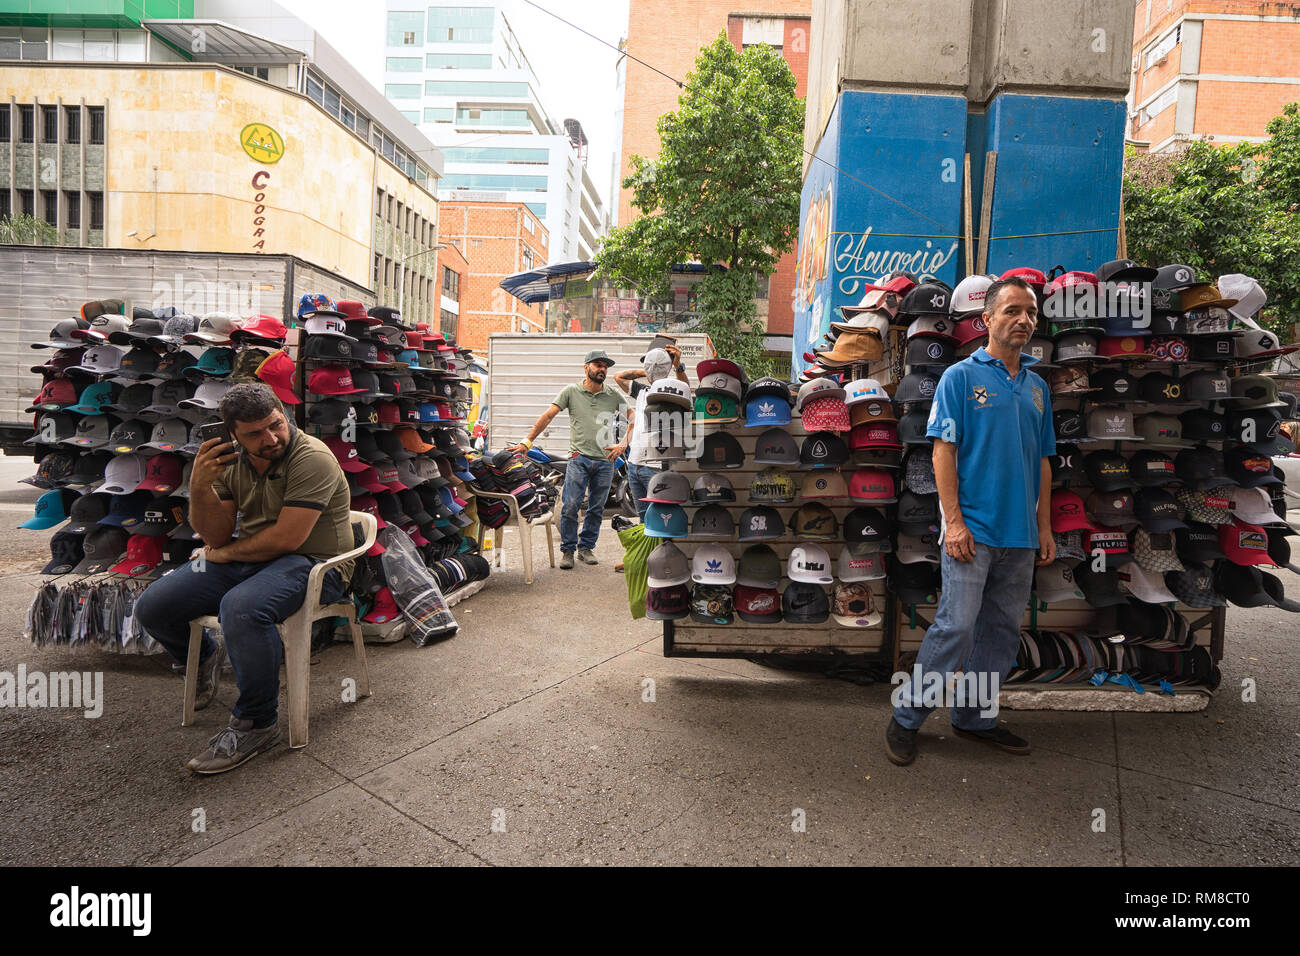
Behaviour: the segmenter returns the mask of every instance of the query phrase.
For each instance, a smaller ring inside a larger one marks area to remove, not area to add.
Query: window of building
[[[93,145],[103,145],[105,141],[105,116],[103,107],[87,107],[89,126],[89,137],[88,142]]]
[[[531,270],[534,265],[534,255],[532,250],[526,247],[522,251],[522,258],[524,270]]]
[[[379,286],[381,271],[381,256],[377,252],[374,256],[374,259],[372,285],[377,289]]]
[[[34,128],[35,124],[34,107],[30,105],[19,105],[20,127],[20,141],[23,143],[32,143],[34,139]]]
[[[444,266],[442,281],[442,295],[452,301],[459,301],[459,274]]]
[[[404,110],[400,112],[403,117],[413,124],[418,124],[420,120],[420,115],[418,111],[406,111]]]
[[[420,72],[422,68],[421,60],[417,57],[387,57],[385,63],[386,72]]]
[[[81,112],[80,107],[65,107],[65,142],[69,144],[79,144],[81,136]]]
[[[426,95],[435,96],[461,96],[478,98],[497,97],[511,97],[526,98],[528,94],[528,84],[519,82],[464,80],[460,81],[450,80],[427,80],[424,85]]]
[[[41,192],[42,198],[42,217],[48,224],[56,226],[58,221],[58,193],[54,190],[44,190]]]
[[[29,28],[0,27],[0,60],[46,60],[48,56],[48,32],[45,27]]]
[[[531,216],[527,215],[523,215],[523,223],[524,227],[530,234],[534,234],[534,222]]]
[[[473,69],[488,70],[492,69],[492,54],[428,53],[425,60],[428,69]]]
[[[457,188],[468,189],[502,189],[506,190],[546,192],[548,188],[548,179],[544,176],[532,176],[501,174],[446,174],[440,182],[440,188],[451,189]]]
[[[8,188],[0,188],[0,220],[10,216],[12,211],[11,202],[11,196]]]
[[[265,81],[269,81],[269,68],[265,67],[254,67],[250,66],[242,67],[237,66],[233,68],[246,75],[254,77]]]
[[[79,192],[67,191],[64,196],[66,215],[66,227],[69,229],[80,229],[81,225],[81,202]]]
[[[396,207],[396,216],[394,224],[398,232],[404,232],[404,205],[399,201]]]
[[[387,46],[422,46],[424,42],[424,16],[423,11],[401,11],[399,12],[389,12],[387,16]]]
[[[376,215],[382,218],[383,215],[385,194],[383,188],[376,188],[376,198],[375,215]]]
[[[429,123],[449,123],[453,122],[455,112],[454,108],[424,108],[424,122]]]
[[[394,217],[396,205],[395,197],[391,196],[388,197],[387,212],[385,218],[387,222],[391,223],[394,221]]]
[[[34,216],[34,194],[32,190],[28,189],[26,190],[18,190],[19,200],[19,209],[21,214],[27,216]]]
[[[445,337],[454,338],[457,333],[457,318],[456,314],[444,309],[440,311],[440,330]]]
[[[1144,72],[1161,62],[1178,44],[1181,38],[1181,23],[1154,44],[1145,54],[1144,67]]]
[[[1138,124],[1140,126],[1146,123],[1176,103],[1178,94],[1178,84],[1174,84],[1139,111]]]
[[[770,276],[758,274],[756,275],[757,285],[756,298],[760,300],[766,300],[769,294]]]
[[[451,42],[490,43],[493,38],[494,7],[438,7],[428,9],[428,37],[430,42]]]
[[[46,143],[58,143],[58,106],[41,106],[42,124],[42,141]]]
[[[306,92],[310,99],[311,99],[319,104],[323,104],[323,94],[324,90],[323,85],[313,74],[309,73],[306,80]]]
[[[83,41],[83,58],[87,61],[113,61],[116,57],[115,33],[111,30],[85,30]]]
[[[457,108],[456,125],[475,126],[521,127],[534,127],[526,109],[491,109]]]
[[[544,165],[549,164],[549,150],[542,148],[520,148],[498,147],[460,148],[451,147],[443,150],[445,162],[529,164]]]
[[[368,140],[370,133],[370,122],[368,118],[357,113],[355,123],[355,130],[358,136],[363,140]]]
[[[343,124],[350,129],[355,129],[356,115],[352,108],[346,104],[342,106],[340,118]]]
[[[104,211],[103,194],[100,192],[87,192],[86,195],[89,201],[89,208],[90,228],[93,230],[102,230],[104,227]]]
[[[11,116],[10,109],[8,104],[0,104],[0,142],[10,142],[12,134],[11,127]]]

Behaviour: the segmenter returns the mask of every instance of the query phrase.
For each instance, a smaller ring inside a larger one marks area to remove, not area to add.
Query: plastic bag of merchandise
[[[421,558],[418,550],[408,535],[395,525],[390,525],[378,534],[386,550],[382,556],[384,574],[395,603],[409,625],[408,633],[413,643],[422,647],[436,640],[452,636],[458,631],[458,625],[451,614],[435,579]]]

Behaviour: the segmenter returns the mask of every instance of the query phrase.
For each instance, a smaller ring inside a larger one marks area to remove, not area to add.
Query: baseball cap
[[[697,394],[694,399],[693,417],[696,422],[707,423],[727,423],[737,421],[739,417],[739,408],[737,400],[733,397],[714,394]]]
[[[163,542],[158,538],[134,533],[128,538],[125,557],[109,569],[114,573],[136,576],[146,573],[154,569],[162,560]]]
[[[278,350],[266,359],[256,370],[257,377],[270,386],[280,400],[289,404],[300,404],[303,400],[294,392],[294,381],[296,373],[296,365],[285,350]]]
[[[894,400],[899,403],[928,403],[932,401],[939,382],[939,376],[929,372],[911,372],[903,377],[895,393]]]
[[[1115,528],[1099,527],[1084,534],[1086,550],[1090,556],[1095,556],[1098,551],[1104,555],[1106,568],[1114,568],[1133,561],[1127,536],[1122,529]]]
[[[784,522],[779,512],[767,505],[755,505],[742,512],[740,522],[739,541],[774,540],[784,536],[785,530]]]
[[[646,617],[651,620],[667,621],[685,618],[690,614],[691,592],[686,583],[664,588],[648,588],[646,600]]]
[[[1271,458],[1243,445],[1224,450],[1224,459],[1228,480],[1242,487],[1255,487],[1267,484],[1280,484],[1281,480],[1274,473]]]
[[[1139,523],[1135,513],[1135,503],[1133,495],[1126,489],[1118,489],[1107,492],[1093,490],[1085,503],[1086,514],[1097,524],[1125,529],[1136,527]]]
[[[1076,583],[1083,592],[1087,602],[1095,608],[1128,604],[1127,600],[1119,590],[1119,578],[1117,570],[1093,571],[1089,563],[1085,562],[1075,567],[1073,572]]]
[[[1231,490],[1230,511],[1235,517],[1247,523],[1261,526],[1278,523],[1283,521],[1274,510],[1271,497],[1266,489],[1261,486],[1251,488],[1235,488]]]
[[[884,469],[872,468],[864,468],[852,472],[849,479],[847,493],[851,500],[876,504],[892,503],[897,500],[894,476]]]
[[[940,578],[938,566],[927,562],[906,564],[896,564],[890,582],[902,603],[906,605],[933,605],[937,603]]]
[[[759,465],[799,465],[799,451],[792,437],[782,428],[771,428],[760,434],[755,441],[753,463]]]
[[[902,449],[903,443],[899,440],[897,424],[889,421],[872,421],[853,426],[849,436],[849,447],[854,450],[875,448],[892,449]]]
[[[1214,577],[1209,568],[1200,564],[1189,564],[1184,570],[1167,572],[1164,576],[1165,584],[1179,602],[1189,607],[1200,608],[1208,608],[1226,606],[1226,600],[1214,590]]]
[[[339,365],[321,365],[313,370],[308,377],[308,391],[322,395],[342,395],[363,393],[364,389],[355,387],[350,371],[346,367]]]
[[[725,432],[715,432],[706,436],[701,445],[701,453],[699,459],[699,467],[703,469],[734,469],[742,467],[744,463],[744,453],[735,436]]]
[[[1175,496],[1185,510],[1188,520],[1214,525],[1231,523],[1232,517],[1230,511],[1232,494],[1238,490],[1236,486],[1221,484],[1204,490],[1180,489]]]
[[[690,538],[721,538],[730,539],[735,533],[734,523],[729,512],[719,504],[710,504],[698,509],[692,519],[690,530]]]
[[[41,570],[41,574],[68,574],[84,559],[84,534],[69,531],[65,528],[52,536],[50,540],[51,559]]]
[[[1185,486],[1198,490],[1223,486],[1227,481],[1222,456],[1214,451],[1203,446],[1197,446],[1180,452],[1175,458],[1175,473]]]
[[[691,571],[690,564],[684,552],[669,540],[662,543],[653,550],[647,560],[648,577],[647,582],[650,587],[661,588],[684,584],[691,580]]]
[[[1081,481],[1084,477],[1084,470],[1080,465],[1081,458],[1079,450],[1075,444],[1057,442],[1056,452],[1050,459],[1053,483],[1062,483],[1068,481]]]
[[[1124,408],[1102,407],[1089,412],[1087,422],[1087,433],[1090,438],[1101,440],[1115,440],[1138,441],[1145,440],[1144,436],[1137,434],[1135,430],[1132,412]]]
[[[1095,490],[1105,492],[1128,488],[1132,486],[1132,480],[1126,459],[1115,451],[1095,451],[1083,457],[1083,464],[1089,485]]]
[[[659,472],[652,476],[647,485],[646,496],[639,500],[664,504],[682,504],[691,499],[691,486],[685,475],[670,470]]]
[[[1056,489],[1051,492],[1051,525],[1053,532],[1061,533],[1074,530],[1094,530],[1097,528],[1088,519],[1082,498],[1075,492],[1065,489]]]
[[[1178,482],[1174,462],[1168,455],[1156,451],[1142,450],[1129,457],[1129,473],[1135,485],[1139,487],[1149,487]]]
[[[838,577],[844,582],[854,582],[884,579],[887,573],[884,553],[870,550],[869,546],[846,544],[840,551],[836,564]]]
[[[899,498],[897,512],[898,529],[904,534],[918,536],[937,533],[940,529],[940,520],[938,496],[932,494],[920,495],[905,490]]]
[[[701,623],[721,625],[731,624],[734,619],[734,606],[731,590],[725,586],[710,584],[696,584],[692,590],[690,601],[690,616],[692,620]]]
[[[64,489],[55,489],[42,494],[35,503],[33,516],[18,524],[19,529],[45,530],[63,522],[69,517],[70,511],[79,497],[75,491]]]
[[[613,359],[609,357],[605,351],[600,349],[595,349],[587,352],[583,360],[584,365],[590,363],[599,361],[607,363],[610,368],[616,364]]]
[[[697,503],[718,502],[734,502],[736,498],[732,484],[726,476],[713,473],[705,473],[697,477],[694,483],[690,500]]]
[[[145,458],[137,454],[123,454],[114,458],[107,466],[104,482],[94,488],[94,490],[112,494],[127,494],[136,490],[145,475]]]
[[[784,395],[774,395],[769,392],[756,393],[756,385],[777,380],[764,379],[749,388],[745,408],[745,427],[757,427],[765,425],[788,425],[791,420],[791,407],[787,390]]]
[[[915,337],[926,337],[935,338],[955,344],[958,340],[956,335],[957,321],[948,317],[936,315],[923,315],[915,318],[908,326],[905,337],[909,340]]]
[[[1134,425],[1139,439],[1145,441],[1147,447],[1156,448],[1187,448],[1193,444],[1182,438],[1182,423],[1176,416],[1154,413],[1138,416]]]
[[[792,503],[796,496],[796,487],[793,480],[788,473],[777,467],[767,467],[756,473],[750,484],[749,499],[755,502]]]
[[[869,544],[881,551],[888,551],[892,549],[890,538],[891,526],[880,509],[873,507],[856,507],[846,515],[843,522],[844,540],[850,544]]]
[[[1162,573],[1168,571],[1182,570],[1184,566],[1177,553],[1175,535],[1169,531],[1151,531],[1145,528],[1137,528],[1132,535],[1132,551],[1135,563],[1147,570]]]
[[[801,581],[790,581],[782,595],[782,613],[785,621],[791,623],[822,623],[830,617],[830,602],[826,593],[820,585]]]
[[[929,494],[937,492],[937,484],[935,479],[932,460],[931,446],[914,446],[908,451],[904,466],[904,487],[919,494]],[[1059,453],[1062,446],[1058,446]]]
[[[1034,577],[1034,593],[1040,601],[1050,604],[1073,600],[1082,600],[1086,596],[1075,580],[1072,564],[1058,560],[1048,565],[1036,567]]]
[[[86,417],[79,420],[69,413],[55,412],[43,412],[38,417],[35,433],[22,441],[24,445],[73,443]],[[99,419],[105,416],[94,416]]]
[[[1262,565],[1277,566],[1275,562],[1268,552],[1268,536],[1266,530],[1261,526],[1248,523],[1234,517],[1231,523],[1218,526],[1217,530],[1220,547],[1229,562],[1240,565]]]
[[[680,505],[651,503],[644,516],[645,534],[652,537],[675,538],[686,537],[688,533],[688,524],[685,511]]]
[[[905,564],[911,563],[924,562],[939,564],[941,560],[941,555],[937,532],[917,535],[904,533],[900,529],[895,546],[895,552],[897,560]]]
[[[740,585],[764,589],[776,588],[779,584],[782,568],[780,560],[775,551],[768,545],[760,544],[747,547],[741,555],[736,574],[736,581]]]
[[[178,454],[159,454],[147,460],[141,481],[136,485],[136,489],[165,493],[174,491],[181,485],[184,462]],[[127,458],[125,457],[114,460],[114,464]],[[109,490],[105,487],[96,490]]]
[[[848,449],[842,438],[828,431],[813,432],[805,438],[800,449],[800,467],[806,469],[812,468],[837,467],[845,462],[848,456]]]
[[[1119,573],[1121,591],[1126,591],[1140,601],[1152,604],[1176,603],[1177,598],[1166,586],[1161,573],[1148,570],[1136,563],[1125,566]]]
[[[122,558],[127,550],[129,534],[120,527],[105,526],[97,528],[86,535],[83,543],[84,557],[73,570],[76,574],[85,574],[100,573],[108,570]]]
[[[842,582],[836,587],[832,602],[832,611],[836,623],[845,627],[872,628],[880,626],[883,616],[876,608],[870,587],[863,583],[854,583]]]
[[[833,574],[831,568],[831,561],[826,550],[818,544],[802,543],[792,549],[787,562],[787,576],[793,581],[806,582],[818,584],[829,584],[833,582]]]
[[[699,547],[692,556],[690,579],[698,584],[729,585],[736,583],[736,569],[735,560],[727,549],[722,544],[707,544]]]
[[[838,498],[850,494],[850,490],[846,486],[844,478],[838,471],[823,469],[818,469],[804,476],[800,490],[800,497],[807,499],[830,498]]]
[[[781,597],[774,584],[770,587],[758,587],[739,584],[734,588],[733,595],[734,609],[737,616],[748,623],[777,623],[781,621]]]

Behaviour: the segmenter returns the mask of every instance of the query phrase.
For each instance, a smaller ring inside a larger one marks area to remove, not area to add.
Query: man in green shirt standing
[[[584,359],[585,376],[582,382],[566,386],[537,420],[524,440],[509,450],[526,453],[536,438],[563,409],[570,414],[570,457],[566,469],[560,527],[562,542],[560,568],[573,569],[575,550],[578,559],[590,565],[599,563],[592,551],[598,539],[605,504],[613,476],[615,459],[626,453],[631,427],[621,443],[605,445],[616,433],[616,420],[627,413],[627,399],[621,391],[605,384],[607,370],[616,363],[602,350],[592,350]],[[586,516],[579,536],[578,517],[585,494],[588,504]]]

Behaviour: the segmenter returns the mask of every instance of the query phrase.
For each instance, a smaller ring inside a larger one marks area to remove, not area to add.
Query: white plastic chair
[[[350,511],[351,526],[361,525],[365,541],[358,547],[315,565],[309,572],[303,607],[277,626],[283,642],[288,702],[290,748],[301,748],[307,746],[309,723],[309,673],[312,626],[316,620],[333,617],[345,617],[350,626],[359,678],[359,695],[365,697],[371,696],[371,692],[362,631],[356,618],[355,607],[350,599],[326,605],[319,604],[325,572],[343,562],[364,555],[376,541],[377,522],[374,516],[366,512]],[[191,620],[185,683],[182,726],[191,726],[194,721],[198,666],[204,628],[221,629],[218,616],[210,615]]]
[[[506,524],[513,522],[518,531],[526,583],[530,585],[534,582],[531,530],[533,526],[545,525],[548,550],[551,569],[556,567],[554,548],[553,527],[555,513],[553,509],[533,519],[526,518],[521,514],[517,498],[509,493],[503,493],[475,490],[474,495],[483,498],[500,500],[507,503],[510,515],[506,522],[493,530],[494,567],[501,567],[502,557],[503,530]],[[478,545],[481,554],[483,541],[488,529],[479,521]]]

